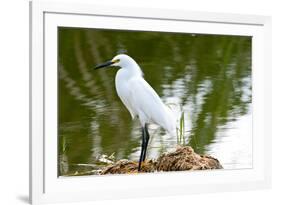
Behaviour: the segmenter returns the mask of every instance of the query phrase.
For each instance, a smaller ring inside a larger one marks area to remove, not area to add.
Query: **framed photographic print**
[[[32,204],[59,202],[153,196],[244,190],[271,187],[271,132],[270,43],[270,17],[260,16],[171,10],[110,7],[89,4],[38,1],[30,3],[30,145],[30,199]]]

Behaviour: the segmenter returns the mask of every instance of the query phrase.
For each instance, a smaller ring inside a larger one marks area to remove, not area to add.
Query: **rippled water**
[[[132,121],[129,113],[119,99],[115,91],[114,80],[118,68],[93,70],[94,65],[110,59],[120,52],[124,52],[133,57],[143,70],[145,78],[156,91],[164,102],[185,113],[185,143],[191,145],[198,153],[211,155],[219,159],[225,169],[252,168],[252,124],[251,101],[251,37],[215,35],[186,34],[151,32],[139,32],[68,28],[59,28],[59,153],[60,175],[66,175],[96,167],[96,158],[103,154],[112,155],[117,159],[124,158],[138,160],[140,153],[141,134],[139,121]],[[151,137],[147,153],[147,158],[155,158],[161,153],[175,147],[177,139],[165,134],[164,130],[155,125],[149,125]]]

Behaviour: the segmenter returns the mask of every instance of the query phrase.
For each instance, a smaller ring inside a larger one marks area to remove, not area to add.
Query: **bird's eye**
[[[117,63],[121,60],[120,59],[116,59],[112,62]]]

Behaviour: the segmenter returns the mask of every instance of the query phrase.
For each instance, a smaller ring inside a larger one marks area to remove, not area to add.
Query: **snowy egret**
[[[115,85],[117,93],[119,97],[130,113],[132,118],[138,117],[140,121],[142,128],[142,141],[140,159],[139,157],[138,171],[142,170],[141,169],[141,163],[145,160],[148,143],[150,137],[149,134],[147,124],[152,123],[157,124],[163,128],[172,136],[176,136],[176,120],[171,111],[162,101],[158,95],[150,85],[144,80],[142,71],[134,59],[127,55],[123,54],[119,54],[111,60],[96,66],[95,69],[97,69],[111,66],[115,66],[120,67],[116,75],[115,80]]]

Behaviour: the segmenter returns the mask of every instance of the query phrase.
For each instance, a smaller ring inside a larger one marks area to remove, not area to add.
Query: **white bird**
[[[142,128],[142,139],[141,154],[139,160],[138,171],[142,170],[141,169],[141,164],[145,159],[146,155],[146,151],[149,139],[149,133],[147,128],[147,124],[152,123],[157,124],[166,130],[171,136],[176,137],[176,119],[172,112],[162,101],[158,95],[154,90],[145,80],[141,69],[134,59],[127,55],[123,54],[119,54],[111,60],[101,64],[94,68],[97,69],[112,66],[117,66],[121,68],[118,71],[115,78],[115,84],[117,93],[121,100],[128,110],[133,118],[138,117],[140,121]]]

